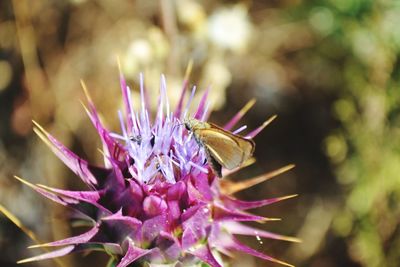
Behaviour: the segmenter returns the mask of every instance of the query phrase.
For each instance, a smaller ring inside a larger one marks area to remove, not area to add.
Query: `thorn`
[[[89,103],[92,103],[93,102],[91,97],[89,93],[86,85],[84,81],[81,78],[80,82],[85,95]]]
[[[221,190],[225,193],[228,194],[233,194],[237,192],[251,187],[261,183],[279,175],[290,170],[294,168],[295,166],[294,164],[290,164],[288,165],[283,167],[276,170],[256,177],[251,179],[240,182],[233,182],[226,180],[221,181],[222,183],[223,181]]]
[[[277,115],[274,115],[272,116],[268,119],[260,126],[247,135],[246,137],[251,138],[253,138],[259,133],[267,126],[273,121],[277,118]]]
[[[193,64],[193,59],[190,59],[189,61],[185,72],[184,81],[188,81],[191,73],[192,72]]]
[[[120,56],[118,55],[116,55],[117,64],[118,66],[119,73],[122,77],[122,70]]]
[[[0,212],[4,214],[5,218],[6,217],[20,229],[32,240],[37,243],[40,243],[40,241],[36,236],[33,231],[32,231],[23,225],[21,221],[14,215],[3,206],[0,203]]]
[[[32,123],[42,132],[46,134],[48,134],[48,133],[39,123],[34,120],[32,120]]]
[[[38,136],[49,148],[53,149],[57,149],[52,142],[50,142],[48,138],[49,134],[42,128],[34,128],[33,130]]]
[[[293,198],[298,196],[298,194],[291,194],[293,195],[289,195],[277,198],[277,201],[275,202],[277,202]]]
[[[27,181],[26,180],[15,175],[13,177],[22,183],[32,188],[36,188],[37,186]]]
[[[49,247],[48,246],[49,243],[44,243],[42,244],[37,244],[29,246],[28,245],[28,249],[39,248]]]
[[[280,221],[283,219],[279,218],[272,218],[266,217],[262,220],[257,222],[264,224],[263,223],[271,221]]]
[[[98,152],[100,152],[102,156],[107,157],[107,156],[104,151],[99,148],[97,148]]]
[[[240,115],[241,113],[241,117],[245,115],[254,105],[256,103],[256,99],[254,98],[253,98],[245,104],[239,112]]]
[[[262,124],[262,127],[266,127],[268,125],[274,120],[278,117],[277,116],[276,114],[272,116],[268,119]]]

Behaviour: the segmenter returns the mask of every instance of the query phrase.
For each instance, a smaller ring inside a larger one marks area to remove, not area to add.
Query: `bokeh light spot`
[[[7,87],[10,83],[13,75],[12,68],[8,62],[9,61],[1,60],[0,61],[0,91],[2,91],[7,88]]]
[[[344,139],[341,136],[337,135],[332,135],[328,137],[327,137],[325,142],[325,146],[327,155],[331,158],[333,162],[338,163],[344,160],[346,156],[347,152],[347,146]]]
[[[326,35],[332,32],[332,31],[334,27],[334,18],[332,13],[329,9],[322,7],[318,7],[313,9],[312,9],[310,14],[309,21],[310,25],[318,32],[321,34]]]

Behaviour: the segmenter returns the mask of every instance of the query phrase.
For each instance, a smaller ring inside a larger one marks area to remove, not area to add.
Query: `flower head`
[[[150,114],[144,84],[140,83],[141,97],[141,105],[136,112],[131,100],[130,91],[121,74],[121,84],[124,110],[118,113],[121,126],[120,134],[111,132],[104,127],[93,103],[85,88],[88,99],[87,113],[102,141],[105,166],[101,167],[92,165],[69,150],[37,124],[35,131],[64,163],[80,177],[87,187],[87,191],[68,191],[24,182],[46,197],[73,210],[74,218],[90,226],[88,231],[80,235],[37,246],[54,247],[62,247],[51,252],[21,261],[26,262],[57,257],[78,251],[103,250],[111,256],[110,266],[124,267],[133,263],[162,264],[169,264],[173,266],[195,266],[205,263],[213,267],[224,266],[220,254],[229,255],[236,250],[285,265],[290,265],[259,252],[243,244],[236,239],[234,235],[247,235],[292,241],[296,239],[252,228],[241,223],[248,221],[265,221],[270,219],[248,213],[246,210],[267,205],[293,196],[289,196],[251,202],[241,201],[230,195],[235,192],[263,181],[290,167],[237,184],[219,179],[214,173],[208,162],[206,153],[192,135],[183,125],[182,121],[188,116],[191,103],[195,92],[195,87],[186,102],[187,82],[183,88],[177,108],[171,111],[167,96],[165,79],[162,75],[157,114]],[[206,91],[192,117],[199,121],[207,121],[209,114]],[[253,103],[247,105],[225,125],[224,130],[231,130]],[[251,139],[267,125],[269,121],[247,135]]]

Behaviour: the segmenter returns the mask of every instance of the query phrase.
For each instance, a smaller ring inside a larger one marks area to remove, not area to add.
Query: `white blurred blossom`
[[[249,19],[248,14],[246,8],[242,5],[237,5],[230,8],[225,8],[218,10],[212,14],[209,19],[208,26],[208,33],[210,41],[223,48],[230,49],[236,52],[241,52],[245,50],[251,36],[252,25]]]
[[[194,32],[198,34],[202,34],[205,27],[206,21],[207,20],[205,11],[203,7],[197,1],[187,0],[178,0],[177,9],[177,15],[180,22],[190,28]]]
[[[132,73],[137,72],[138,69],[143,66],[148,64],[151,60],[153,57],[153,51],[149,42],[145,39],[137,39],[132,42],[129,46],[125,55],[123,65],[125,71],[129,73]]]

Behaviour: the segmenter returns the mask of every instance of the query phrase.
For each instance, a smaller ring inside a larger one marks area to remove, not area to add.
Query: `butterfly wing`
[[[200,129],[196,131],[196,133],[206,149],[215,160],[224,167],[228,169],[232,169],[237,167],[243,164],[252,154],[254,150],[254,144],[252,140],[249,140],[242,137],[223,130],[215,126],[211,125],[212,127],[205,129]]]

